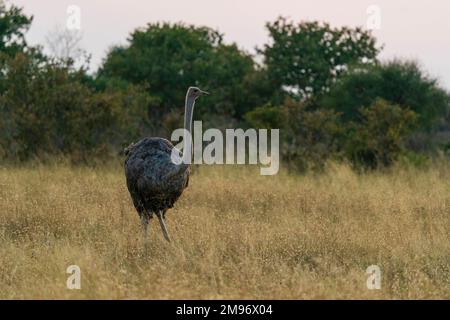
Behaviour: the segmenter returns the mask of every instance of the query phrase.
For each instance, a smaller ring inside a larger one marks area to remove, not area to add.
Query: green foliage
[[[26,48],[25,34],[32,23],[33,17],[29,17],[23,14],[22,8],[17,7],[13,5],[7,7],[5,3],[0,0],[0,53],[10,57],[13,57],[16,53],[21,52]]]
[[[147,93],[140,93],[135,87],[123,92],[113,92],[95,93],[79,80],[84,75],[79,72],[71,72],[67,67],[49,63],[43,65],[35,63],[34,59],[24,54],[19,53],[14,58],[7,61],[8,72],[5,78],[7,89],[0,97],[0,158],[26,160],[33,157],[48,154],[65,154],[73,156],[76,161],[94,153],[99,156],[105,155],[106,151],[110,146],[138,136],[136,131],[129,131],[138,127],[138,123],[145,119],[145,112],[142,108],[148,98]]]
[[[404,150],[404,144],[405,138],[409,135],[416,125],[417,117],[415,112],[390,103],[382,99],[377,99],[373,104],[366,108],[360,108],[359,111],[362,119],[358,122],[350,122],[345,143],[345,152],[347,156],[355,165],[373,168],[390,166]]]
[[[307,104],[291,101],[287,101],[284,107],[285,117],[287,121],[284,131],[283,138],[283,145],[281,149],[282,155],[287,162],[300,171],[305,171],[309,169],[316,170],[321,170],[324,166],[326,161],[336,156],[338,149],[338,144],[341,134],[341,129],[339,126],[339,115],[333,111],[320,109],[309,110]]]
[[[222,43],[222,35],[218,32],[206,27],[198,27],[181,24],[156,24],[148,24],[147,28],[135,30],[129,38],[129,45],[122,47],[115,47],[110,51],[99,72],[100,77],[119,78],[135,84],[147,84],[152,94],[160,99],[164,112],[168,113],[174,109],[182,109],[186,88],[193,85],[197,85],[207,90],[212,89],[214,93],[207,100],[207,108],[200,104],[198,112],[217,113],[239,118],[248,110],[256,105],[249,101],[248,88],[248,79],[253,76],[255,69],[252,57],[238,49],[236,45],[226,45]]]
[[[246,114],[246,119],[250,125],[259,128],[279,128],[281,136],[281,155],[289,166],[300,171],[305,171],[309,169],[315,170],[319,170],[323,168],[327,160],[335,156],[338,150],[338,142],[342,133],[339,124],[339,115],[330,110],[310,109],[307,104],[288,99],[282,106],[274,107],[267,105],[256,109]]]
[[[331,84],[346,68],[349,64],[358,63],[371,63],[375,60],[379,50],[376,46],[375,40],[370,33],[359,28],[352,29],[347,27],[333,28],[327,23],[311,22],[303,22],[295,24],[280,16],[275,22],[266,24],[271,40],[270,44],[266,44],[262,50],[268,70],[270,80],[280,88],[284,86],[291,88],[297,97],[302,98],[309,97],[326,92]]]
[[[285,104],[284,109],[286,121],[286,127],[283,134],[282,156],[286,160],[288,164],[301,171],[305,171],[308,169],[317,170],[321,170],[324,166],[327,160],[336,156],[339,148],[339,142],[342,132],[342,127],[339,126],[339,115],[333,111],[321,109],[309,110],[307,104],[288,100]]]
[[[4,1],[0,0],[0,94],[5,91],[5,76],[7,71],[6,61],[9,59],[14,57],[17,53],[25,52],[30,56],[39,61],[43,61],[43,56],[40,52],[39,48],[29,47],[26,42],[25,35],[29,28],[34,17],[27,16],[23,13],[23,9],[13,5],[7,6]]]
[[[373,168],[386,167],[392,164],[402,155],[407,155],[404,145],[405,140],[416,126],[417,115],[412,111],[390,103],[378,98],[373,104],[366,108],[359,108],[360,117],[357,121],[345,122],[341,121],[340,114],[328,109],[319,109],[305,103],[288,99],[282,106],[276,107],[268,105],[258,108],[246,114],[246,120],[252,126],[260,128],[280,128],[281,138],[281,154],[286,163],[291,167],[301,171],[322,169],[328,159],[348,159],[357,167]]]
[[[64,62],[43,56],[39,47],[29,47],[24,38],[32,20],[14,5],[8,7],[0,1],[0,159],[23,160],[47,155],[64,154],[75,160],[107,157],[122,150],[124,146],[144,136],[169,137],[171,132],[183,124],[183,104],[187,87],[195,85],[210,91],[213,95],[202,98],[196,106],[195,118],[204,120],[204,126],[222,129],[242,126],[281,129],[281,156],[288,165],[301,171],[323,168],[328,158],[348,159],[357,166],[374,168],[388,166],[398,160],[421,164],[424,155],[411,152],[411,145],[435,141],[425,132],[449,127],[449,95],[414,63],[397,61],[379,64],[376,58],[379,51],[371,34],[359,28],[332,28],[327,23],[312,22],[292,23],[283,18],[267,24],[271,40],[260,52],[265,62],[261,65],[234,44],[224,44],[220,32],[209,28],[182,24],[155,23],[131,32],[128,45],[112,47],[96,75],[91,75],[82,67],[77,69],[70,59]],[[438,143],[448,152],[444,133]]]
[[[245,119],[247,123],[256,128],[264,128],[266,129],[279,128],[285,125],[285,115],[282,108],[278,107],[274,107],[270,105],[264,105],[266,106],[256,108],[245,115]]]
[[[405,150],[399,157],[397,163],[398,161],[398,166],[402,168],[417,168],[424,169],[429,168],[431,163],[431,159],[429,155],[423,154],[408,150]]]
[[[359,107],[368,106],[375,102],[376,98],[381,98],[392,103],[413,111],[418,114],[418,123],[420,128],[429,129],[433,128],[440,119],[447,117],[450,105],[449,95],[439,87],[437,81],[429,77],[413,62],[404,62],[395,60],[390,62],[373,66],[358,67],[343,75],[330,92],[322,100],[320,104],[327,108],[341,112],[345,120],[354,120],[360,118]]]

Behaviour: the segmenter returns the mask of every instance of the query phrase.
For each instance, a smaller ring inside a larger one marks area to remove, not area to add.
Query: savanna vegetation
[[[322,174],[260,176],[256,167],[220,166],[201,167],[191,178],[189,187],[174,208],[168,212],[167,221],[172,237],[171,244],[164,240],[157,221],[151,221],[148,242],[144,243],[138,217],[128,196],[120,164],[97,168],[64,165],[12,168],[0,168],[0,298],[78,298],[227,299],[305,299],[358,298],[377,299],[450,298],[450,269],[449,260],[450,208],[449,165],[437,163],[428,169],[391,168],[389,173],[376,171],[360,175],[346,165],[329,166]],[[381,272],[381,290],[368,290],[366,268],[371,265],[379,265]],[[81,290],[68,290],[66,268],[75,264],[81,269]]]
[[[233,44],[226,44],[219,30],[186,24],[152,23],[130,32],[127,45],[111,47],[97,71],[87,70],[89,56],[63,48],[50,54],[40,46],[30,46],[24,38],[34,19],[15,6],[0,2],[0,298],[177,298],[184,299],[207,298],[288,299],[311,298],[364,298],[375,299],[450,298],[450,167],[448,163],[450,144],[450,94],[414,60],[379,61],[381,46],[369,31],[360,28],[334,27],[322,22],[294,22],[282,17],[266,24],[270,40],[252,55]],[[148,242],[143,241],[138,217],[127,192],[122,165],[122,149],[130,143],[150,134],[168,138],[172,130],[182,126],[184,94],[191,84],[213,93],[197,102],[195,118],[203,121],[203,128],[280,128],[281,171],[276,176],[260,176],[257,166],[194,166],[187,190],[166,217],[173,241],[165,242],[156,224],[152,221]],[[378,264],[382,273],[381,290],[368,290],[366,267]],[[81,268],[81,290],[68,290],[66,268],[74,264]]]
[[[25,42],[25,35],[33,20],[14,5],[1,4],[0,9],[0,158],[3,162],[26,162],[37,159],[43,161],[56,156],[66,157],[77,163],[92,163],[94,159],[102,161],[115,158],[125,146],[143,136],[152,135],[169,137],[172,130],[182,125],[184,94],[188,86],[196,85],[214,93],[197,104],[195,117],[202,120],[205,128],[280,128],[282,133],[282,154],[285,166],[298,170],[321,169],[328,160],[349,162],[356,168],[385,168],[402,159],[419,165],[432,155],[446,153],[449,143],[449,94],[415,62],[399,60],[380,62],[377,57],[382,48],[370,32],[361,28],[335,27],[319,22],[294,23],[282,17],[266,25],[269,36],[269,43],[258,49],[255,57],[233,44],[224,43],[222,33],[208,27],[182,24],[152,23],[131,32],[126,45],[112,47],[95,73],[87,72],[87,63],[74,47],[66,48],[64,55],[44,54],[42,47],[30,46]]]

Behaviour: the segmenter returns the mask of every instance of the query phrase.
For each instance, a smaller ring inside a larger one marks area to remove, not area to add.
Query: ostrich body
[[[165,214],[168,209],[171,208],[181,195],[183,191],[188,185],[190,170],[190,165],[185,163],[175,164],[172,160],[171,155],[174,148],[173,144],[166,139],[155,137],[145,138],[130,146],[125,150],[126,158],[124,166],[127,184],[133,203],[140,217],[144,232],[144,236],[147,237],[147,230],[150,219],[156,214],[160,223],[163,234],[168,242],[170,239],[165,222]],[[184,127],[187,132],[191,133],[192,122],[192,118],[195,101],[198,97],[207,93],[195,87],[191,87],[187,90],[185,105],[185,116]],[[191,137],[184,136],[184,141],[186,147],[186,139]]]

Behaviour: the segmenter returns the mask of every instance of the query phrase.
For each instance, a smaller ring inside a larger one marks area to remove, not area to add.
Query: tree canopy
[[[243,94],[245,87],[245,81],[254,71],[254,62],[251,56],[238,48],[235,44],[227,45],[222,43],[222,36],[219,32],[207,27],[199,27],[181,24],[156,23],[134,31],[128,40],[129,44],[125,46],[116,46],[111,49],[98,73],[100,77],[119,78],[134,83],[147,84],[151,94],[159,98],[166,112],[172,109],[181,108],[183,104],[186,88],[192,85],[196,85],[206,89],[213,89],[213,94],[209,99],[209,105],[215,110],[208,110],[232,116],[236,114],[241,115],[240,108],[246,109],[250,107],[241,105],[248,103]]]
[[[6,5],[3,1],[0,1],[0,52],[5,55],[14,56],[18,52],[23,51],[27,45],[25,38],[25,34],[28,30],[32,22],[33,18],[32,16],[26,16],[23,12],[22,8],[12,5],[8,7]]]
[[[289,21],[281,16],[276,21],[265,24],[270,36],[270,41],[260,51],[264,56],[264,62],[266,66],[271,84],[284,89],[297,98],[306,98],[326,92],[334,80],[342,74],[350,64],[361,63],[369,64],[374,62],[380,49],[376,45],[376,40],[369,32],[358,27],[353,29],[348,27],[332,28],[328,23],[310,22],[301,22],[297,24]]]
[[[84,66],[78,66],[70,51],[77,47],[78,38],[68,39],[71,34],[57,34],[50,43],[54,55],[46,56],[40,46],[31,47],[26,43],[25,35],[33,20],[18,7],[0,2],[0,159],[26,160],[61,154],[77,160],[115,156],[129,143],[148,135],[169,138],[172,130],[182,126],[184,97],[187,87],[195,85],[213,93],[196,104],[195,118],[204,120],[204,126],[222,129],[236,127],[281,128],[281,156],[289,166],[301,170],[322,168],[329,159],[347,160],[358,166],[377,168],[390,165],[408,151],[425,149],[407,149],[413,133],[432,135],[450,129],[449,109],[450,97],[439,85],[438,81],[429,76],[415,62],[403,61],[379,62],[377,56],[381,49],[370,32],[361,28],[335,27],[316,21],[294,23],[282,17],[265,25],[269,34],[269,42],[257,51],[258,59],[232,43],[224,43],[222,34],[213,28],[176,23],[152,23],[131,32],[127,43],[110,49],[96,74],[89,74]]]
[[[425,129],[431,129],[439,119],[445,118],[448,114],[450,106],[449,94],[439,86],[437,80],[428,76],[415,62],[394,60],[370,66],[355,67],[344,75],[321,101],[322,106],[341,112],[346,120],[354,120],[360,117],[359,108],[370,106],[376,99],[381,98],[404,108],[408,108],[417,113],[420,126]]]

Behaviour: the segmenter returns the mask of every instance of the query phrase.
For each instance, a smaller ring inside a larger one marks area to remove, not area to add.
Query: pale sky
[[[150,22],[162,21],[177,22],[181,21],[191,24],[213,27],[224,33],[226,43],[235,42],[242,48],[253,53],[255,46],[260,46],[267,41],[268,35],[264,27],[265,22],[274,20],[280,15],[287,16],[295,21],[308,20],[328,21],[332,26],[365,26],[369,16],[366,10],[371,5],[377,5],[381,11],[380,29],[373,32],[379,44],[385,44],[380,58],[386,59],[394,57],[416,59],[433,76],[438,78],[443,86],[450,91],[450,1],[446,0],[339,0],[272,0],[126,0],[9,0],[13,3],[24,7],[27,14],[33,14],[35,18],[27,39],[33,44],[45,42],[45,36],[58,25],[65,26],[68,18],[67,9],[69,5],[77,5],[81,10],[81,29],[83,33],[82,47],[93,55],[92,63],[94,70],[104,56],[109,46],[116,44],[124,44],[131,31]]]

